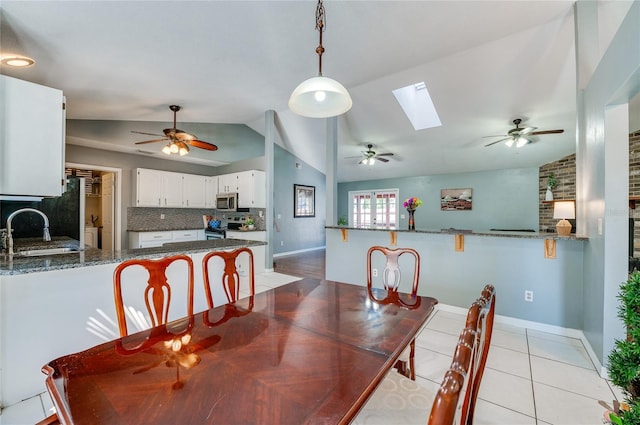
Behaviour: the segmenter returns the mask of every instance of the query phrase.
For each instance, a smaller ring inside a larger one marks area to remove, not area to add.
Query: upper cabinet
[[[183,174],[183,182],[182,180],[183,188],[183,206],[189,208],[202,208],[206,207],[206,181],[207,177],[199,175]]]
[[[0,74],[0,195],[45,196],[60,196],[63,191],[65,178],[64,171],[65,103],[62,91],[6,76]]]
[[[216,208],[216,197],[218,193],[218,176],[213,176],[211,177],[205,177],[205,207],[210,208]]]
[[[238,208],[266,208],[266,180],[264,171],[255,170],[251,170],[237,173]]]
[[[134,205],[141,207],[168,207],[179,208],[183,206],[183,183],[182,174],[149,169],[140,169],[133,169],[134,187]]]
[[[238,192],[238,173],[232,173],[230,174],[225,174],[217,176],[218,178],[218,193],[233,193]]]

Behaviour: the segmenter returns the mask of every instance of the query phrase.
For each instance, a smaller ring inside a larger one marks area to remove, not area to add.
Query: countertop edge
[[[325,229],[341,229],[359,231],[368,231],[391,232],[419,234],[442,234],[478,236],[506,238],[535,239],[573,240],[580,241],[584,241],[588,240],[588,236],[572,234],[568,236],[561,236],[556,233],[526,232],[492,231],[475,231],[464,229],[446,229],[434,230],[424,229],[412,230],[385,228],[369,228],[359,227],[337,226],[325,226]]]

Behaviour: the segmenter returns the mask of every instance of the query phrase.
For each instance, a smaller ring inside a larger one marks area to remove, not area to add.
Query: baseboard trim
[[[599,374],[603,379],[608,379],[608,369],[602,365],[587,339],[582,330],[568,328],[515,318],[507,316],[496,315],[494,319],[496,323],[499,323],[516,326],[557,335],[580,339],[587,352],[587,353]],[[465,308],[444,304],[437,304],[436,309],[458,314],[466,315],[469,310]]]
[[[285,252],[276,254],[273,254],[273,258],[297,254],[307,252],[324,249],[327,248],[324,246],[318,246],[320,247],[316,247],[298,250]]]

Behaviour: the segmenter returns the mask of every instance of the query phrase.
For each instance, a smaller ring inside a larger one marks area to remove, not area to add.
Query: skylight
[[[442,125],[431,98],[424,82],[420,82],[399,89],[393,90],[393,93],[406,115],[412,124],[415,130],[420,130],[428,128],[437,127]]]

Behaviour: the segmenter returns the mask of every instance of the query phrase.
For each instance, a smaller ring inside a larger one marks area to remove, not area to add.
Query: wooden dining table
[[[380,303],[371,300],[364,286],[307,278],[280,287],[90,348],[85,351],[56,359],[43,366],[47,385],[62,423],[89,424],[329,424],[348,423],[352,420],[402,352],[427,321],[437,303],[435,298],[400,295],[400,302]],[[385,291],[380,290],[376,295],[383,299]]]

